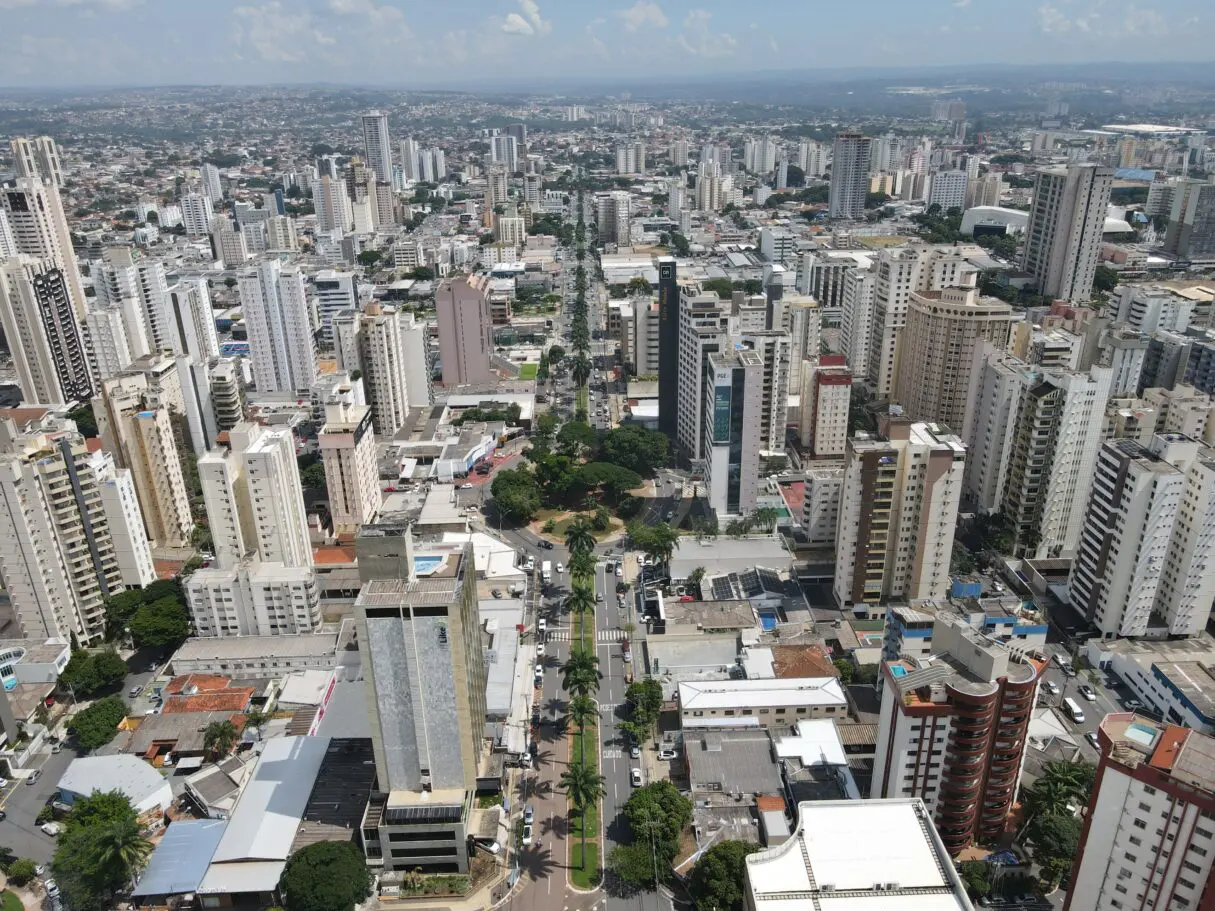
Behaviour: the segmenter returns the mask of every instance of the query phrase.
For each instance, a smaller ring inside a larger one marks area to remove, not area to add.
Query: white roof
[[[845,766],[849,763],[833,719],[802,719],[797,724],[797,735],[782,737],[776,742],[777,756],[782,757],[798,757],[804,767],[822,764]]]
[[[224,835],[212,859],[212,873],[216,864],[237,861],[286,861],[320,766],[329,747],[330,737],[295,736],[268,740],[253,774],[237,802]]]
[[[891,908],[915,911],[974,911],[921,800],[890,800],[811,801],[799,803],[799,826],[793,837],[776,848],[750,855],[746,861],[747,876],[758,909],[765,911],[797,911],[813,904],[822,911],[884,911]]]
[[[172,790],[168,781],[153,767],[137,757],[127,754],[80,757],[70,763],[58,783],[59,789],[72,795],[87,796],[97,791],[119,790],[130,799],[132,806],[141,811],[149,808],[148,801],[157,798],[166,809],[172,801]]]
[[[228,894],[262,892],[271,892],[276,889],[285,866],[286,861],[271,861],[219,864],[211,864],[198,889],[198,894]]]
[[[287,676],[278,700],[281,703],[300,705],[316,705],[320,704],[334,676],[333,671],[309,669],[292,673]]]
[[[808,677],[775,679],[697,681],[678,685],[681,711],[745,708],[753,706],[824,706],[833,705],[846,706],[846,699],[837,677]]]

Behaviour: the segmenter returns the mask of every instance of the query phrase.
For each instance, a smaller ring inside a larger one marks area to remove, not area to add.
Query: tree
[[[636,276],[629,281],[627,290],[631,293],[649,294],[651,291],[651,287],[648,281],[642,276]]]
[[[735,841],[725,841],[714,845],[700,857],[693,868],[689,883],[689,891],[696,905],[697,911],[742,911],[744,898],[745,860],[748,855],[760,850],[760,845],[751,842]]]
[[[676,852],[680,835],[692,820],[692,802],[684,797],[670,781],[662,780],[647,785],[634,791],[622,809],[622,813],[635,836],[645,832],[652,835],[661,843],[665,842],[670,849],[668,861]],[[657,825],[652,832],[646,832],[656,819]]]
[[[1040,817],[1033,822],[1029,835],[1032,846],[1032,858],[1042,869],[1043,880],[1053,885],[1061,881],[1070,869],[1078,848],[1081,828],[1080,820],[1070,814],[1058,814]]]
[[[270,721],[272,717],[269,713],[257,710],[251,710],[245,714],[244,730],[248,730],[254,728],[258,730],[259,736],[262,732],[262,728]]]
[[[663,702],[662,687],[658,680],[648,677],[630,683],[626,691],[626,702],[630,709],[631,720],[637,732],[643,736],[635,738],[639,741],[649,736],[658,720]]]
[[[838,658],[833,660],[833,664],[837,671],[842,684],[848,685],[853,682],[855,675],[855,667],[852,661],[846,658]]]
[[[559,780],[559,786],[565,790],[572,805],[583,821],[581,827],[582,857],[586,858],[586,810],[604,795],[604,777],[596,773],[594,769],[582,762],[568,765]]]
[[[94,828],[117,823],[136,822],[137,814],[128,797],[118,789],[105,792],[97,791],[74,801],[71,814],[67,819],[66,825],[69,830],[79,828]]]
[[[598,690],[602,674],[597,668],[598,660],[593,653],[579,648],[571,653],[565,664],[561,666],[562,686],[572,697],[587,696]]]
[[[957,870],[969,897],[973,900],[977,900],[987,897],[991,892],[990,869],[986,861],[974,860],[959,862]]]
[[[518,524],[530,522],[541,507],[540,488],[535,474],[527,469],[505,469],[496,473],[490,490],[499,513],[506,521]]]
[[[1069,807],[1086,804],[1095,779],[1095,767],[1089,763],[1074,763],[1059,761],[1053,761],[1046,764],[1042,773],[1029,788],[1024,789],[1022,799],[1026,810],[1027,828],[1032,825],[1036,818],[1057,815],[1072,815]]]
[[[678,532],[665,522],[650,526],[637,519],[627,525],[628,536],[634,546],[653,559],[662,562],[667,562],[672,556],[678,540]]]
[[[27,858],[18,858],[10,864],[6,872],[8,882],[18,886],[24,886],[37,876],[37,866],[34,861]]]
[[[432,267],[426,266],[418,266],[412,271],[411,276],[413,279],[421,281],[432,280],[435,278],[435,271]]]
[[[107,622],[107,632],[112,636],[118,633],[145,602],[145,590],[133,589],[128,589],[104,599]]]
[[[585,733],[586,726],[597,717],[597,708],[593,700],[588,695],[575,695],[568,701],[566,718],[568,723],[572,723],[581,733]],[[585,763],[585,755],[586,739],[584,735],[580,740],[580,762]]]
[[[1093,290],[1099,293],[1112,292],[1117,286],[1119,282],[1118,272],[1110,267],[1102,265],[1097,265],[1093,285]]]
[[[619,845],[612,849],[607,859],[607,868],[617,879],[634,888],[652,888],[656,886],[656,859],[648,843],[635,842]]]
[[[301,486],[304,490],[325,491],[327,487],[326,477],[322,461],[317,461],[299,471]]]
[[[567,363],[572,377],[578,386],[585,386],[590,376],[592,369],[591,362],[583,350],[590,345],[578,345],[575,340],[576,347],[580,349],[577,354],[567,359]],[[585,333],[585,319],[579,329]],[[589,343],[589,332],[587,340]]]
[[[354,843],[349,841],[324,841],[309,845],[299,850],[288,859],[279,882],[278,888],[287,911],[351,911],[355,905],[362,902],[372,894],[373,878],[362,853]]]
[[[564,360],[566,353],[565,349],[559,345],[552,345],[548,350],[549,361],[553,364],[557,364]]]
[[[122,683],[128,671],[127,666],[113,649],[109,649],[98,653],[92,653],[82,650],[75,651],[59,677],[59,684],[64,691],[70,691],[78,698],[89,696],[104,690],[111,689]]]
[[[189,614],[185,605],[177,597],[166,597],[142,606],[129,621],[129,627],[133,641],[139,647],[163,648],[167,647],[176,648],[189,636],[190,628]]]
[[[228,755],[240,740],[240,733],[230,720],[212,722],[208,725],[204,733],[204,750],[217,760]]]
[[[153,849],[151,842],[144,837],[138,823],[133,818],[105,824],[89,831],[96,832],[96,837],[93,843],[98,864],[122,876],[122,885],[127,887],[144,866]]]
[[[567,422],[561,428],[556,437],[557,444],[562,453],[576,459],[581,458],[588,453],[593,451],[597,442],[596,431],[587,424],[580,422]]]
[[[580,515],[568,524],[564,538],[566,547],[573,553],[582,552],[589,553],[593,551],[596,544],[591,523]]]
[[[98,436],[98,428],[91,404],[81,404],[67,413],[67,417],[75,423],[79,432],[85,437],[94,438]]]
[[[694,587],[699,594],[701,582],[705,575],[705,570],[703,566],[698,566],[691,571],[686,581],[688,587]]]
[[[126,707],[122,697],[116,695],[101,699],[76,714],[69,723],[69,729],[77,738],[79,745],[86,750],[96,749],[110,742],[117,735],[117,726],[126,715]]]
[[[766,506],[756,509],[752,516],[755,526],[771,532],[775,526],[780,517],[779,511],[775,507]]]
[[[632,471],[644,478],[652,477],[657,469],[667,464],[669,460],[669,439],[662,433],[644,428],[634,423],[610,430],[604,435],[600,445],[599,459]]]

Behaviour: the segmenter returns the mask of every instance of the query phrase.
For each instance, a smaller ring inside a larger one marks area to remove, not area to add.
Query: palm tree
[[[1047,762],[1042,775],[1028,788],[1024,789],[1022,796],[1026,821],[1022,828],[1024,833],[1036,817],[1069,813],[1069,804],[1086,802],[1091,792],[1095,774],[1094,766],[1087,763],[1072,763],[1060,761]]]
[[[598,690],[602,674],[597,669],[598,658],[591,652],[579,648],[572,651],[565,664],[561,665],[562,687],[574,697],[587,695]]]
[[[776,508],[769,506],[765,506],[755,510],[752,517],[755,525],[767,531],[771,531],[775,526],[780,517],[780,513]]]
[[[559,779],[559,786],[564,788],[570,801],[582,820],[582,853],[584,868],[586,863],[586,821],[585,810],[604,795],[604,777],[583,763],[571,764]]]
[[[96,837],[95,847],[97,851],[96,860],[98,869],[110,871],[125,884],[129,884],[143,868],[153,849],[151,842],[144,838],[138,823],[131,819],[123,819],[105,825]]]
[[[593,553],[579,551],[572,554],[569,565],[571,575],[575,577],[590,577],[594,572],[597,562]]]
[[[565,603],[566,608],[574,615],[581,615],[590,613],[594,610],[595,596],[586,585],[575,584]]]
[[[597,717],[598,710],[596,704],[588,695],[576,695],[571,698],[568,704],[566,714],[567,724],[574,723],[582,736],[580,740],[580,761],[585,763],[585,750],[586,744],[585,731],[588,724]]]
[[[236,745],[240,739],[240,735],[235,726],[230,720],[209,723],[204,734],[204,749],[215,758],[226,756]]]
[[[565,535],[565,544],[572,554],[593,552],[596,543],[590,523],[585,517],[580,516],[571,521],[567,527]]]

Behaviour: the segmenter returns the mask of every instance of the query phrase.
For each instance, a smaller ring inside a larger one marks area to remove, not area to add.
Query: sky
[[[1215,7],[1205,0],[773,0],[392,0],[0,0],[0,85],[12,87],[199,84],[331,83],[425,88],[506,85],[516,80],[545,81],[557,92],[568,79],[637,82],[652,76],[691,76],[824,67],[935,66],[944,64],[1211,61],[1215,55]]]

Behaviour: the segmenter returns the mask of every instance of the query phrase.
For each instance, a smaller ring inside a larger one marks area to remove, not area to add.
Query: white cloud
[[[307,55],[302,43],[314,35],[315,29],[312,15],[305,11],[287,11],[279,0],[272,0],[259,6],[238,6],[233,12],[235,19],[234,42],[241,48],[247,44],[263,61],[279,63],[292,63],[305,61]]]
[[[54,0],[55,4],[61,6],[75,6],[93,8],[99,8],[111,11],[125,11],[141,5],[144,0]],[[42,0],[0,0],[0,10],[14,9],[37,4]]]
[[[502,31],[509,34],[531,35],[535,33],[531,24],[518,13],[512,12],[506,18],[501,27]]]
[[[953,6],[957,8],[965,8],[971,6],[971,0],[955,0]]]
[[[585,28],[592,53],[600,60],[607,60],[611,59],[611,55],[606,45],[599,37],[596,30],[601,26],[605,24],[607,20],[601,17],[597,17],[590,22]]]
[[[1130,35],[1141,35],[1159,37],[1168,33],[1169,29],[1166,19],[1157,11],[1153,9],[1142,9],[1132,5],[1126,12],[1123,25],[1125,32]]]
[[[1065,32],[1071,29],[1072,23],[1058,8],[1047,3],[1038,8],[1038,22],[1040,30],[1048,34]]]
[[[455,30],[445,33],[442,40],[442,47],[444,55],[449,61],[460,62],[465,62],[469,59],[468,40],[468,34],[466,30]]]
[[[545,35],[552,31],[551,21],[544,20],[541,15],[539,7],[535,0],[519,0],[519,5],[523,13],[510,12],[500,26],[502,31],[508,34],[529,35]]]
[[[624,28],[629,31],[635,31],[644,26],[648,25],[658,28],[666,28],[669,24],[669,19],[657,3],[646,0],[639,0],[631,7],[617,11],[616,15],[620,16],[624,21]]]
[[[686,52],[692,55],[707,58],[731,57],[737,49],[737,41],[732,35],[723,32],[714,34],[709,30],[713,14],[706,10],[697,8],[690,11],[683,21],[683,30],[676,39],[678,45]]]

